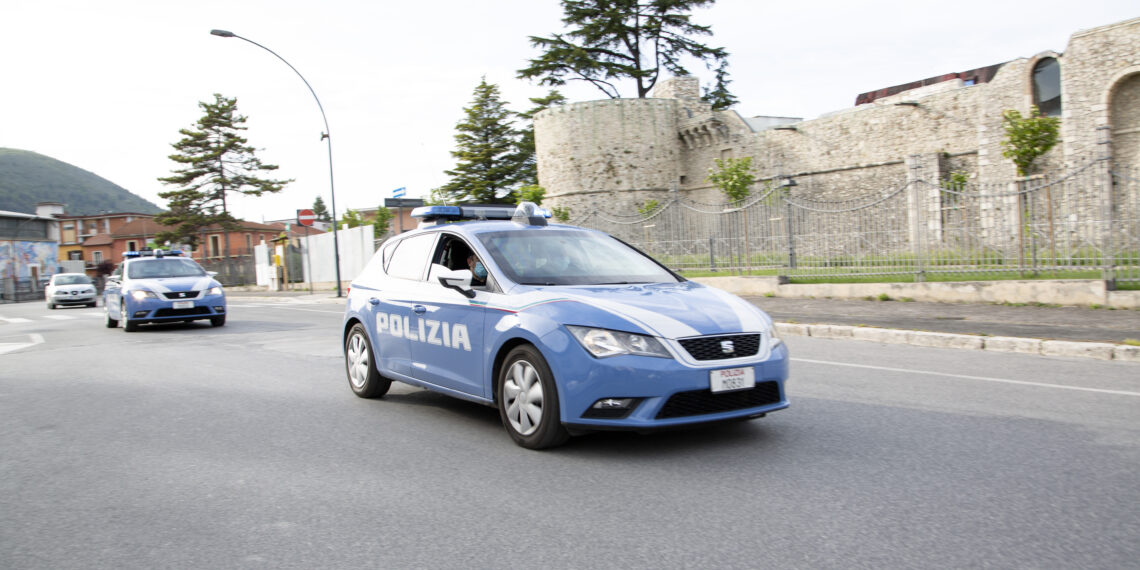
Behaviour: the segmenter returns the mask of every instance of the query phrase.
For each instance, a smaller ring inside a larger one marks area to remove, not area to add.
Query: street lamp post
[[[233,37],[243,40],[267,51],[279,59],[297,74],[313,96],[321,113],[325,129],[321,136],[321,140],[328,140],[329,177],[330,181],[331,213],[333,220],[334,257],[336,279],[337,297],[343,296],[342,292],[338,238],[335,199],[335,189],[333,171],[333,164],[330,132],[327,119],[322,105],[317,95],[309,83],[297,69],[280,55],[263,45],[244,37],[238,35],[226,30],[212,29],[210,33],[216,36],[227,38]]]

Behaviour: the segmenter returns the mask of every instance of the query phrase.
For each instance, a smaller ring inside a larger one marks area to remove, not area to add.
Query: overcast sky
[[[407,187],[409,196],[423,196],[446,181],[444,170],[454,167],[454,129],[482,76],[499,86],[509,109],[522,112],[549,89],[514,78],[536,53],[527,37],[562,32],[560,3],[555,0],[438,0],[429,2],[370,0],[198,0],[191,2],[151,0],[4,0],[0,5],[0,51],[3,55],[0,96],[0,147],[34,151],[89,170],[165,208],[157,194],[167,188],[155,180],[172,172],[171,144],[202,115],[198,101],[212,101],[214,92],[237,98],[240,113],[249,117],[246,135],[264,162],[279,165],[278,177],[296,179],[282,194],[236,201],[234,214],[253,221],[288,218],[320,196],[329,204],[329,166],[320,111],[300,78],[269,53],[239,39],[210,36],[211,28],[227,29],[274,50],[304,74],[323,104],[332,134],[337,210],[377,207],[397,187]],[[729,50],[732,85],[740,114],[811,118],[852,106],[858,93],[946,73],[967,70],[1052,50],[1063,52],[1071,33],[1140,16],[1136,0],[1035,1],[973,0],[934,2],[919,0],[877,2],[720,0],[713,7],[694,11],[695,22],[713,27],[707,43]],[[572,101],[603,99],[601,91],[579,83],[561,90]],[[712,76],[699,66],[693,70],[704,82]],[[623,95],[635,96],[632,85],[623,85]]]

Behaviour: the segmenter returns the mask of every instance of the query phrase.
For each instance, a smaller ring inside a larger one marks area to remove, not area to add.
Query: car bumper
[[[226,314],[226,300],[224,295],[209,295],[198,299],[180,301],[184,303],[193,303],[188,307],[181,307],[175,308],[176,301],[149,298],[139,301],[132,299],[126,300],[126,315],[129,321],[136,324],[170,322],[206,319],[222,316]]]
[[[688,367],[672,359],[635,356],[623,356],[601,359],[590,358],[577,366],[561,366],[555,373],[559,384],[564,425],[577,430],[629,430],[642,431],[754,417],[789,407],[784,388],[788,373],[788,350],[781,342],[763,359],[740,359],[706,367]],[[709,374],[715,369],[752,368],[755,385],[751,389],[713,393]],[[626,406],[616,406],[626,399],[634,400]]]
[[[74,295],[68,294],[59,294],[48,297],[52,304],[59,305],[82,304],[89,304],[95,302],[97,296],[93,293],[86,294],[78,294]]]

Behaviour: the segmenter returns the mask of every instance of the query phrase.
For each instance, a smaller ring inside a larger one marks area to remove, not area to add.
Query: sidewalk
[[[1140,310],[1093,309],[1084,307],[1020,306],[977,303],[946,303],[792,298],[755,296],[742,297],[766,311],[777,322],[780,334],[853,339],[886,343],[1037,354],[1140,362],[1140,347],[1124,344],[1127,339],[1140,340]],[[263,291],[234,291],[227,294],[233,299],[266,299],[339,304],[345,301],[330,291],[320,291],[310,294],[306,291],[267,292]]]
[[[781,333],[833,338],[849,338],[887,343],[1024,353],[1140,362],[1140,346],[1124,344],[1126,340],[1140,341],[1140,310],[1114,310],[1079,307],[1021,306],[990,304],[812,299],[745,296],[743,297],[768,312],[778,324]]]

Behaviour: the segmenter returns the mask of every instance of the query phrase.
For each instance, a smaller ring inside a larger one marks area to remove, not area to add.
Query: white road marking
[[[0,354],[3,354],[17,350],[30,347],[44,342],[42,335],[33,333],[27,335],[31,342],[13,343],[0,343]]]
[[[24,323],[33,322],[29,319],[15,317],[11,318],[6,318],[0,315],[0,321],[6,322],[12,324]]]
[[[66,315],[47,315],[43,318],[58,320],[72,320],[77,317]]]
[[[1136,392],[1080,387],[998,378],[965,375],[919,370],[887,367],[798,358],[792,358],[792,362],[800,362],[857,368],[914,374],[932,375],[952,378],[1038,387],[1079,391],[1107,394],[1140,397],[1140,392]]]

